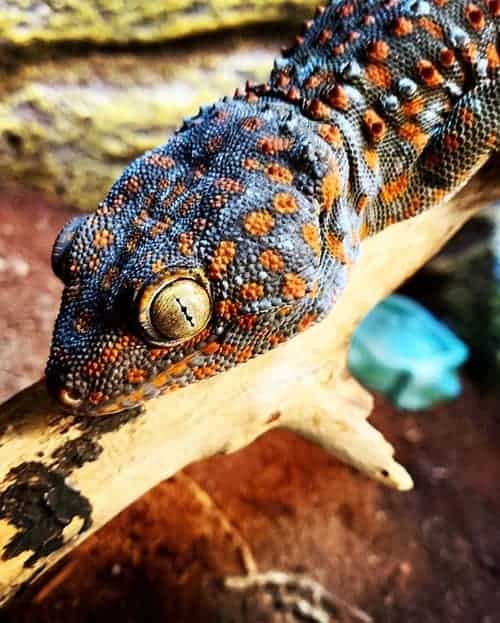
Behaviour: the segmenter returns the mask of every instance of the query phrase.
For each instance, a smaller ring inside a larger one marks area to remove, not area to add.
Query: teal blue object
[[[421,305],[402,295],[392,295],[376,306],[359,325],[353,336],[348,357],[348,364],[352,373],[362,384],[382,393],[399,407],[406,410],[418,410],[428,408],[441,401],[452,399],[460,394],[461,384],[456,369],[468,359],[468,347]]]

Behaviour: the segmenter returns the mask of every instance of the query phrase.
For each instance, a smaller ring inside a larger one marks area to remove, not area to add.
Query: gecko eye
[[[191,277],[179,277],[171,276],[158,285],[147,288],[142,294],[139,304],[139,323],[151,341],[163,344],[167,342],[171,345],[179,344],[195,336],[207,326],[211,313],[211,300],[207,285]]]

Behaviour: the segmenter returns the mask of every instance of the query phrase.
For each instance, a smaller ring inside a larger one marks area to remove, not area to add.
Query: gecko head
[[[322,295],[320,221],[324,171],[328,169],[328,156],[319,137],[307,138],[308,152],[304,155],[304,138],[293,130],[294,115],[284,106],[271,107],[235,101],[217,104],[192,120],[164,146],[146,153],[127,168],[95,213],[73,219],[58,235],[52,254],[53,269],[65,285],[46,372],[48,388],[65,407],[76,413],[102,415],[130,409],[153,397],[209,377],[273,348],[318,319],[327,303]],[[316,159],[310,155],[311,143],[321,152]]]

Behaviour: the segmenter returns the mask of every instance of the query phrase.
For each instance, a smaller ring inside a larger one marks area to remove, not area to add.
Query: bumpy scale
[[[246,87],[244,91],[203,109],[180,129],[166,145],[145,153],[126,169],[94,214],[77,218],[64,227],[54,245],[53,268],[66,285],[47,367],[47,385],[64,405],[80,413],[105,414],[136,406],[149,398],[214,375],[269,350],[307,328],[329,312],[342,293],[362,239],[396,222],[413,216],[453,195],[500,145],[500,59],[498,50],[500,0],[334,0],[327,8],[320,8],[291,48],[277,60],[267,84]]]

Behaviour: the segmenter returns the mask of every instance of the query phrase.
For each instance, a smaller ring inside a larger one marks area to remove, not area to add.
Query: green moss
[[[24,65],[12,74],[3,76],[0,82],[0,184],[14,183],[60,196],[68,203],[82,210],[92,210],[127,163],[147,149],[166,142],[169,133],[178,127],[183,117],[195,113],[199,106],[215,100],[224,94],[229,94],[247,79],[261,81],[267,76],[276,50],[261,40],[238,42],[230,39],[211,46],[196,46],[196,53],[157,51],[153,54],[94,53],[85,58],[68,58]]]
[[[42,41],[51,44],[66,41],[83,41],[97,43],[129,43],[133,41],[149,42],[173,39],[192,34],[212,31],[225,27],[240,27],[247,24],[266,23],[273,21],[299,21],[309,15],[317,0],[214,0],[170,0],[163,2],[155,0],[58,0],[47,2],[43,0],[11,0],[0,8],[0,41],[13,46],[23,46]]]

